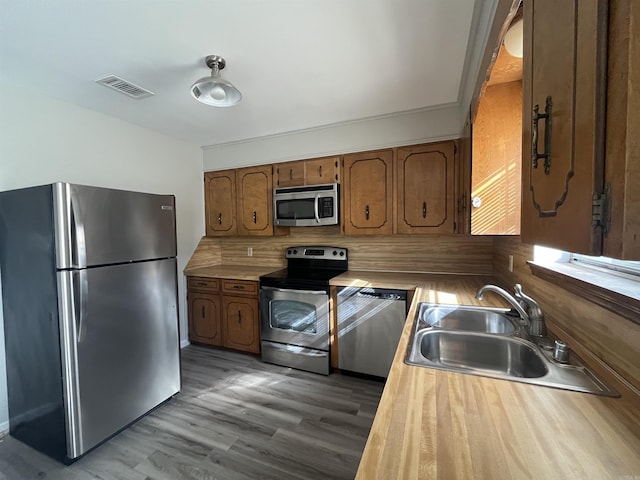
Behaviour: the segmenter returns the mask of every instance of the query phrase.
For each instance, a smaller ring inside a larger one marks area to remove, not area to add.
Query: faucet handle
[[[515,284],[514,288],[515,294],[515,298],[518,299],[521,304],[525,303],[524,304],[529,307],[540,308],[536,301],[532,298],[523,292],[521,284]]]

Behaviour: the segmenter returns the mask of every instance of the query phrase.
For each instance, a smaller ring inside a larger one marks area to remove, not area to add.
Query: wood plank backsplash
[[[286,266],[284,255],[287,247],[302,245],[327,245],[349,248],[349,266],[351,270],[455,273],[491,275],[493,267],[493,237],[479,237],[448,235],[426,235],[420,236],[404,235],[382,236],[346,236],[338,234],[324,234],[312,233],[298,232],[292,229],[291,234],[285,237],[256,238],[250,237],[227,237],[221,238],[203,237],[187,267],[203,266],[216,264],[251,265],[282,267]],[[247,256],[247,248],[253,248],[253,256]]]
[[[561,285],[549,282],[534,276],[526,262],[533,259],[533,247],[521,242],[519,237],[494,237],[494,276],[503,287],[511,291],[516,283],[522,284],[524,291],[539,302],[547,320],[548,328],[556,324],[567,333],[602,360],[635,387],[640,390],[640,326],[631,321],[570,292],[563,289]],[[514,272],[508,272],[508,255],[514,255]]]

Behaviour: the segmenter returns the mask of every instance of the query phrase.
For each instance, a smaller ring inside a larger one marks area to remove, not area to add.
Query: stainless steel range
[[[287,268],[260,277],[260,302],[261,348],[263,361],[328,375],[330,366],[329,357],[330,336],[329,331],[329,283],[330,279],[348,270],[348,252],[345,248],[322,246],[297,246],[286,249]]]

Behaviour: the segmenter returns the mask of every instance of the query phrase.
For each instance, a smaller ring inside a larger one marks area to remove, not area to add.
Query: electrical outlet
[[[252,255],[253,257],[253,249],[252,247],[248,247],[247,250],[247,256],[251,257]]]
[[[509,272],[513,272],[513,255],[509,255],[508,258],[508,268]]]

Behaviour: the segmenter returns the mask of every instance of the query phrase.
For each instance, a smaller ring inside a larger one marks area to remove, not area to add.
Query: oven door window
[[[316,334],[318,325],[316,307],[316,305],[293,300],[272,300],[271,304],[270,327],[281,330],[287,330],[300,333]]]
[[[313,198],[297,199],[292,199],[276,201],[276,217],[283,220],[296,219],[315,219],[315,204],[316,200],[314,196]]]

